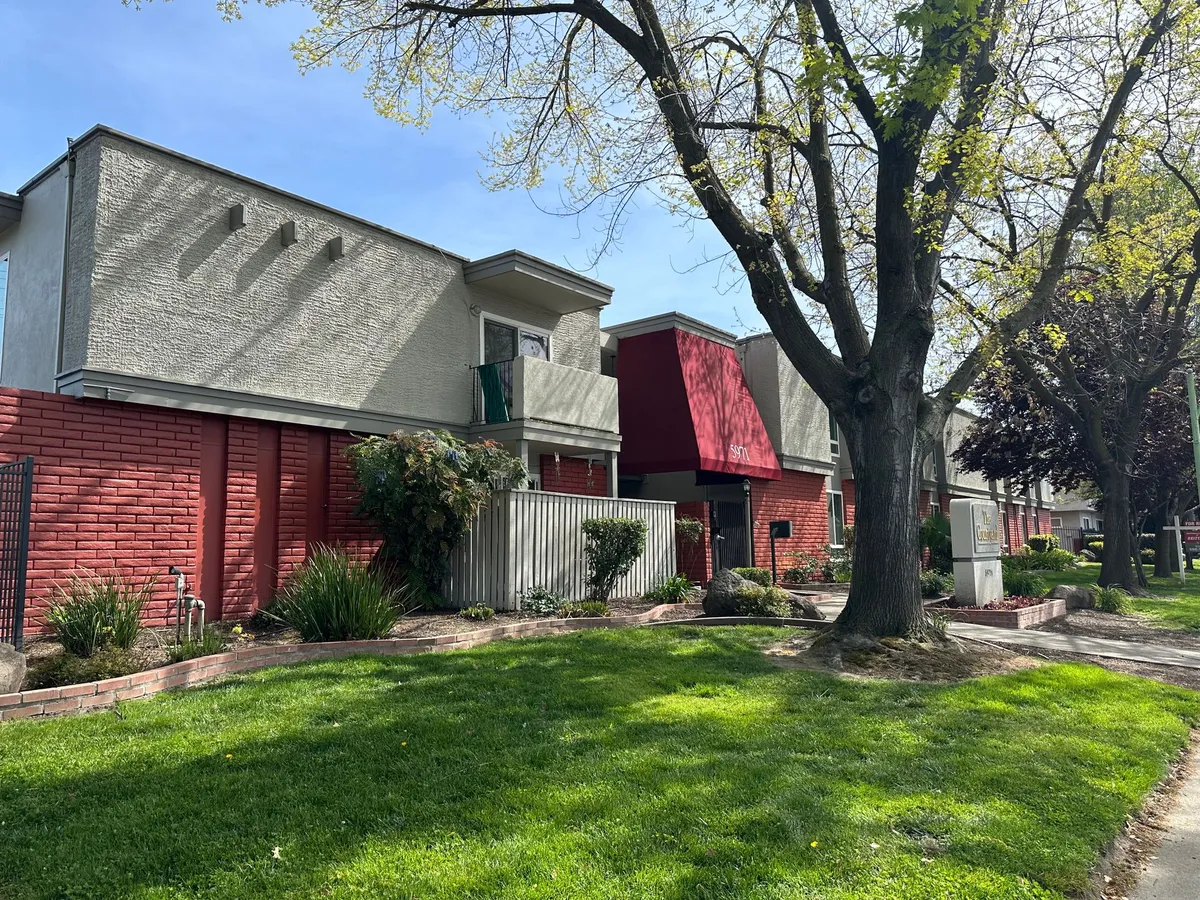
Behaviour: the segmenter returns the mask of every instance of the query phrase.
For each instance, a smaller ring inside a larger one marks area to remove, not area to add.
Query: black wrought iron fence
[[[0,642],[10,643],[20,650],[23,642],[23,627],[26,587],[26,579],[34,458],[30,455],[23,460],[0,465]]]

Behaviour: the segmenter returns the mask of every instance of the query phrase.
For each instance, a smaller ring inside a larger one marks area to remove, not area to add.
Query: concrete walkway
[[[1150,664],[1176,666],[1200,670],[1200,639],[1195,650],[1179,649],[1161,645],[1089,637],[1048,632],[1001,628],[967,623],[950,623],[949,632],[957,637],[1010,646],[1017,646],[1129,660]],[[845,606],[845,598],[838,597],[816,604],[829,619],[835,618]],[[1199,892],[1192,900],[1200,900]]]
[[[1200,771],[1196,770],[1200,762],[1200,748],[1196,748],[1191,759],[1192,775],[1182,787],[1175,804],[1161,824],[1166,833],[1156,853],[1129,896],[1129,900],[1197,900],[1200,896]]]

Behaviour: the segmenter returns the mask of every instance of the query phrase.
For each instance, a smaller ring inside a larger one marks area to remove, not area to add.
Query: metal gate
[[[745,503],[733,501],[715,501],[713,521],[714,570],[749,566],[748,541]]]
[[[0,643],[12,643],[18,650],[22,647],[28,549],[34,458],[28,455],[24,460],[0,465]]]

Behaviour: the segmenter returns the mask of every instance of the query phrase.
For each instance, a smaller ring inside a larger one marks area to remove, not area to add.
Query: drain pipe
[[[67,190],[64,237],[60,283],[55,374],[56,378],[63,373],[65,334],[65,319],[67,303],[71,242],[71,238],[77,162],[73,139],[68,139],[68,147],[66,156],[67,168]],[[53,389],[57,392],[57,380]]]
[[[182,622],[186,584],[186,579],[181,569],[173,565],[168,568],[168,573],[175,577],[176,603],[176,621],[177,629],[176,644],[180,645],[182,637]],[[189,615],[189,632],[190,630],[190,613]]]

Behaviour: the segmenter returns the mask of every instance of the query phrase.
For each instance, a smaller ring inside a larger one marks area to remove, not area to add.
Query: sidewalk
[[[1195,900],[1200,897],[1200,771],[1196,770],[1200,762],[1200,747],[1192,755],[1192,775],[1183,786],[1174,805],[1162,824],[1165,830],[1162,842],[1129,896],[1129,900]]]

